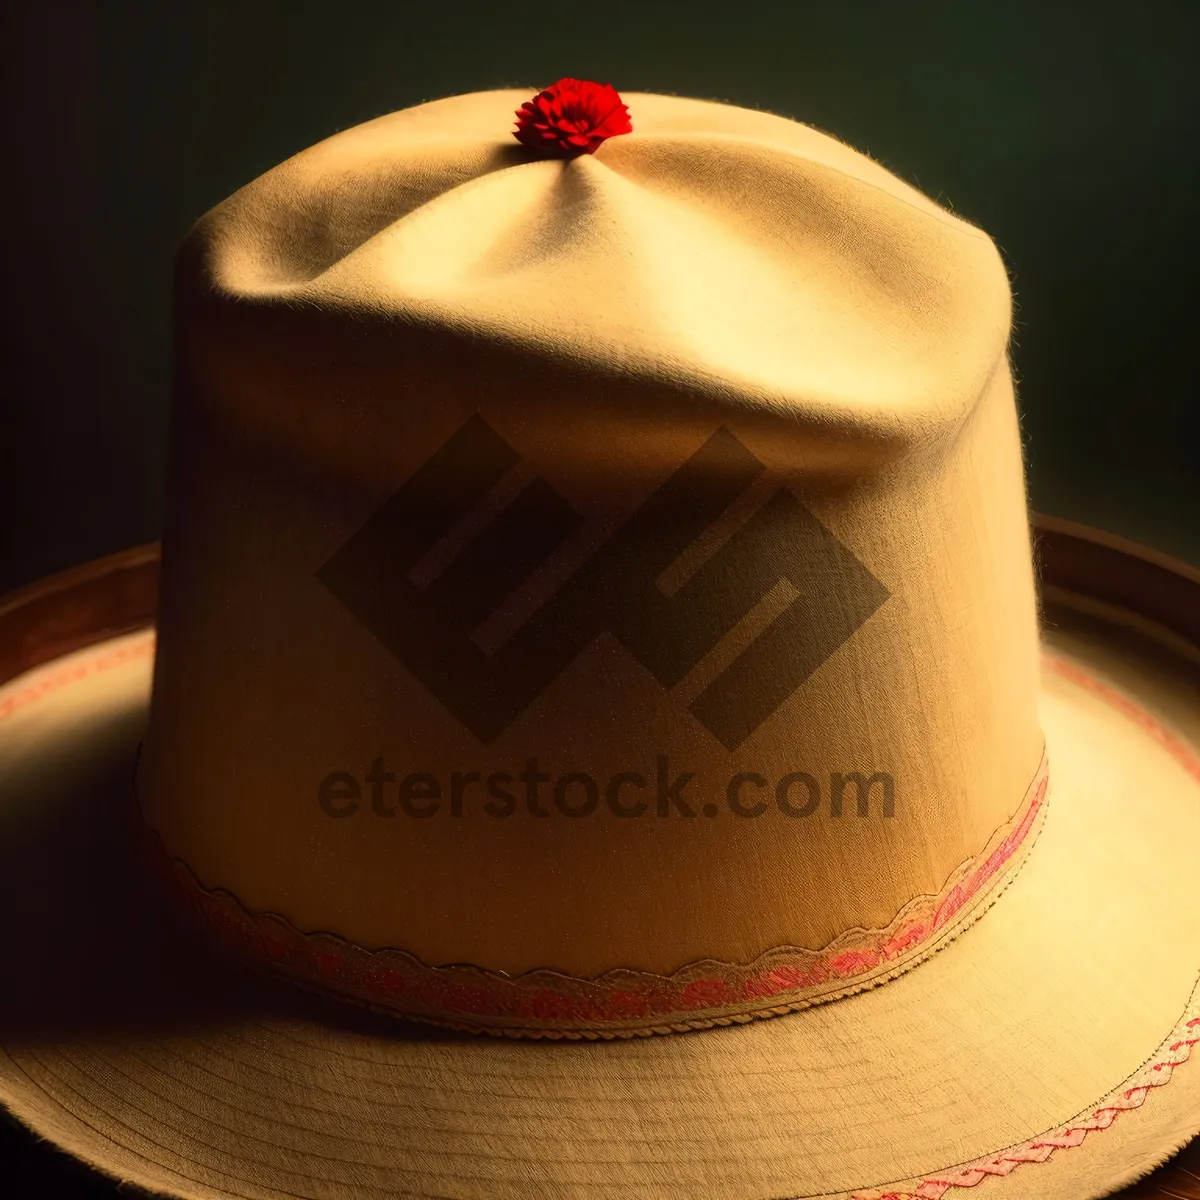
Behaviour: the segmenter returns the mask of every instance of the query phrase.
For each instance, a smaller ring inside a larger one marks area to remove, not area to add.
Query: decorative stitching
[[[853,1193],[851,1200],[939,1200],[952,1188],[974,1187],[989,1177],[1006,1177],[1022,1164],[1046,1162],[1056,1151],[1078,1147],[1090,1133],[1108,1129],[1121,1113],[1141,1107],[1153,1089],[1167,1085],[1175,1069],[1188,1061],[1193,1046],[1200,1044],[1200,1000],[1194,992],[1192,1001],[1153,1061],[1128,1078],[1087,1117],[993,1155],[983,1157],[951,1172],[938,1172],[920,1180],[913,1190],[888,1190],[868,1189]],[[1048,654],[1043,657],[1047,669],[1105,701],[1145,731],[1200,782],[1200,758],[1158,720],[1125,695],[1085,672],[1075,663]]]
[[[667,976],[622,968],[584,979],[546,968],[513,975],[468,964],[430,965],[398,948],[365,949],[327,931],[303,932],[280,914],[249,912],[230,891],[205,888],[183,860],[169,856],[157,834],[147,828],[150,855],[160,867],[168,865],[167,879],[205,927],[241,955],[276,968],[306,986],[391,1013],[467,1031],[529,1037],[625,1037],[743,1022],[828,1001],[889,979],[921,961],[985,910],[1032,846],[1046,803],[1048,772],[1044,758],[1016,815],[992,835],[982,852],[960,864],[937,894],[913,897],[884,929],[849,929],[819,951],[791,946],[773,948],[749,963],[694,962]]]
[[[974,1187],[989,1177],[1005,1177],[1021,1165],[1046,1162],[1056,1151],[1081,1146],[1088,1134],[1109,1129],[1121,1113],[1141,1107],[1153,1089],[1167,1085],[1175,1069],[1188,1061],[1193,1047],[1200,1042],[1200,1003],[1195,996],[1163,1047],[1165,1054],[1131,1076],[1086,1118],[955,1169],[953,1173],[938,1172],[916,1183],[915,1190],[869,1189],[854,1192],[850,1200],[940,1200],[952,1188]],[[1200,758],[1160,723],[1126,696],[1088,674],[1075,664],[1047,653],[1042,656],[1046,667],[1065,679],[1099,696],[1138,724],[1200,781]],[[154,648],[153,634],[144,641],[68,671],[60,672],[0,703],[0,719],[66,685],[131,660],[148,656]],[[713,1019],[709,1024],[727,1024],[740,1018]],[[156,846],[160,863],[166,858],[160,842]]]
[[[1187,1016],[1200,1010],[1200,1005],[1193,1001],[1165,1047],[1165,1054],[1135,1074],[1106,1098],[1104,1103],[1084,1119],[1069,1123],[1054,1131],[1019,1144],[998,1154],[978,1159],[950,1173],[937,1173],[921,1180],[913,1190],[866,1190],[853,1193],[852,1200],[939,1200],[952,1188],[974,1187],[989,1177],[1005,1177],[1024,1164],[1046,1162],[1056,1151],[1081,1146],[1088,1134],[1109,1128],[1122,1113],[1141,1107],[1153,1089],[1165,1086],[1171,1079],[1174,1069],[1188,1061],[1192,1047],[1200,1042],[1200,1016]]]
[[[47,677],[20,690],[0,701],[0,720],[6,719],[19,710],[67,686],[128,662],[151,657],[155,651],[156,637],[152,635],[70,667],[51,672]]]
[[[1166,728],[1161,722],[1125,695],[1087,673],[1073,662],[1047,654],[1044,658],[1044,665],[1062,678],[1099,697],[1143,729],[1194,777],[1200,780],[1200,756]]]

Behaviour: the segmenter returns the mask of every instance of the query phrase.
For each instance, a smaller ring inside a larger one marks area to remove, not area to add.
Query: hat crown
[[[857,944],[855,931],[890,931],[927,896],[926,933],[955,887],[1015,843],[1042,751],[1035,711],[1037,640],[1020,452],[1007,358],[1008,281],[989,239],[840,143],[781,118],[680,98],[626,95],[637,130],[569,163],[539,160],[504,140],[519,93],[486,93],[423,105],[333,137],[244,189],[198,224],[180,261],[179,388],[154,703],[139,787],[148,822],[205,887],[228,890],[248,913],[280,913],[298,932],[326,931],[368,951],[391,946],[429,967],[462,962],[504,978],[543,968],[581,981],[621,971],[666,977],[701,960],[743,967],[788,946],[812,953]]]

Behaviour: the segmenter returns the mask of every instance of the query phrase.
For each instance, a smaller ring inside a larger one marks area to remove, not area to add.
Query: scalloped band
[[[547,970],[512,975],[467,964],[431,966],[399,948],[365,949],[329,932],[301,932],[280,914],[249,912],[229,891],[205,888],[182,860],[168,857],[157,835],[151,834],[159,863],[167,865],[170,882],[205,928],[240,955],[275,968],[305,986],[399,1016],[470,1032],[533,1038],[618,1038],[724,1025],[789,1012],[843,996],[890,979],[929,956],[984,912],[1025,858],[1040,827],[1047,799],[1048,767],[1044,758],[1016,814],[993,834],[981,852],[960,864],[937,894],[913,897],[884,929],[849,929],[823,948],[777,947],[748,963],[695,962],[668,976],[620,968],[589,979]]]

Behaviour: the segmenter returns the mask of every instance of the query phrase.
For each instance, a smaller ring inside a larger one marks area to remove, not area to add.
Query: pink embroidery
[[[1200,756],[1166,729],[1164,725],[1130,699],[1087,673],[1074,663],[1046,654],[1045,665],[1057,675],[1098,696],[1138,725],[1166,750],[1193,776],[1200,780]]]
[[[145,638],[106,653],[98,655],[74,666],[49,673],[45,678],[0,701],[0,720],[9,717],[19,710],[50,695],[64,687],[129,662],[154,656],[155,638],[149,634]]]
[[[988,1177],[1009,1175],[1020,1165],[1046,1162],[1056,1151],[1073,1148],[1082,1144],[1088,1134],[1108,1129],[1121,1113],[1141,1107],[1152,1090],[1167,1085],[1174,1070],[1189,1059],[1192,1047],[1200,1043],[1200,1017],[1184,1020],[1179,1028],[1184,1033],[1165,1047],[1165,1054],[1132,1078],[1138,1081],[1118,1090],[1086,1118],[1008,1149],[1000,1154],[977,1160],[951,1173],[940,1173],[922,1180],[911,1190],[868,1190],[855,1192],[852,1200],[940,1200],[952,1188],[967,1188],[976,1186]]]
[[[735,995],[730,985],[725,980],[714,978],[703,978],[692,981],[682,988],[680,995],[680,1005],[684,1008],[711,1008],[723,1006],[744,997],[744,989],[741,997]]]
[[[882,948],[875,950],[854,950],[836,956],[827,963],[832,974],[842,976],[852,976],[870,970],[884,960]]]
[[[992,889],[1019,850],[1026,847],[1045,802],[1048,778],[1044,764],[1012,824],[993,835],[991,852],[962,865],[939,895],[915,897],[886,929],[849,931],[821,950],[779,946],[748,965],[701,961],[668,976],[620,969],[590,980],[547,970],[514,977],[464,964],[436,968],[399,949],[365,950],[329,933],[302,933],[279,915],[247,912],[229,892],[204,889],[181,861],[170,863],[169,878],[206,925],[225,942],[318,988],[324,983],[366,1003],[387,1006],[406,1016],[451,1023],[471,1030],[535,1036],[621,1036],[772,1014],[829,999],[912,964],[965,910],[972,909]],[[164,864],[166,855],[151,833],[153,860]]]
[[[650,1006],[647,996],[635,992],[615,989],[609,994],[608,1001],[609,1012],[614,1019],[630,1019],[650,1016]]]
[[[866,1190],[853,1193],[853,1200],[941,1200],[950,1189],[974,1187],[990,1176],[1007,1176],[1020,1165],[1045,1162],[1057,1151],[1081,1146],[1088,1134],[1108,1130],[1120,1114],[1140,1107],[1155,1088],[1164,1087],[1200,1041],[1200,1016],[1183,1019],[1163,1055],[1128,1081],[1085,1119],[950,1172],[939,1173],[915,1183],[915,1190]],[[347,974],[344,954],[331,953],[314,944],[316,935],[301,935],[285,923],[283,934],[264,930],[227,894],[204,891],[181,863],[177,863],[176,883],[185,871],[188,885],[180,889],[187,902],[203,912],[208,923],[234,937],[248,935],[263,955],[294,969],[314,966],[319,973],[337,977]],[[1046,668],[1106,701],[1146,731],[1198,780],[1200,776],[1200,758],[1141,707],[1068,661],[1045,654]],[[0,702],[0,720],[69,684],[154,653],[155,639],[149,632],[144,639],[78,666],[58,672]],[[454,992],[443,980],[427,977],[413,978],[407,971],[373,963],[358,968],[357,977],[383,997],[414,1000],[432,1011],[449,1011]],[[747,973],[743,986],[746,999],[777,997],[822,983],[827,977],[822,963],[803,968],[784,965]],[[671,1007],[671,987],[637,991],[614,987],[608,992],[602,1009],[587,1005],[589,1017],[618,1021],[651,1016]],[[1013,854],[1031,827],[1046,790],[1043,778],[1024,818],[971,878],[976,891]],[[881,939],[878,953],[888,960],[923,941],[930,933],[930,926],[915,921]],[[514,1006],[489,993],[490,1012],[513,1016],[533,1017],[532,1007],[555,1013],[562,1011],[562,993],[535,992],[536,1005]],[[959,909],[964,885],[957,884],[939,908],[934,924],[952,904]],[[155,844],[156,858],[163,862],[162,844]]]
[[[950,1172],[939,1173],[919,1181],[912,1190],[866,1190],[853,1193],[853,1200],[941,1200],[950,1189],[975,1187],[988,1177],[1009,1175],[1021,1165],[1046,1162],[1055,1152],[1081,1146],[1088,1134],[1109,1129],[1121,1113],[1140,1107],[1155,1088],[1167,1085],[1175,1069],[1187,1062],[1195,1045],[1200,1044],[1200,1017],[1184,1017],[1160,1056],[1115,1092],[1086,1118]],[[1200,758],[1156,719],[1125,696],[1091,676],[1070,661],[1046,655],[1045,666],[1063,678],[1101,698],[1148,733],[1190,773],[1200,781]]]
[[[249,913],[229,893],[204,889],[181,861],[175,861],[172,879],[187,901],[221,939],[315,986],[325,981],[353,998],[392,1005],[404,1015],[436,1020],[454,1014],[528,1024],[530,1028],[505,1030],[535,1036],[571,1036],[578,1028],[654,1021],[658,1024],[611,1029],[609,1035],[708,1025],[723,1019],[778,1013],[840,995],[912,964],[957,914],[994,885],[1004,867],[1024,844],[1045,800],[1044,764],[1019,821],[982,863],[969,861],[955,875],[943,896],[916,896],[885,930],[851,930],[820,951],[781,946],[749,964],[694,964],[668,977],[618,969],[598,979],[578,979],[547,970],[516,978],[474,967],[431,967],[400,950],[366,951],[330,934],[303,934],[278,915]],[[154,653],[155,637],[149,630],[141,639],[57,672],[0,702],[0,719],[72,683]],[[467,1022],[462,1027],[490,1031],[489,1026]],[[165,854],[158,843],[154,856],[161,862]]]

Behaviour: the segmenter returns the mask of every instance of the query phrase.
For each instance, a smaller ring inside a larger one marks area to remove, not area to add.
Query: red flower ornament
[[[632,132],[633,128],[627,108],[617,91],[611,85],[565,77],[539,93],[517,110],[515,136],[523,145],[569,159],[584,153],[593,153],[606,138]]]

